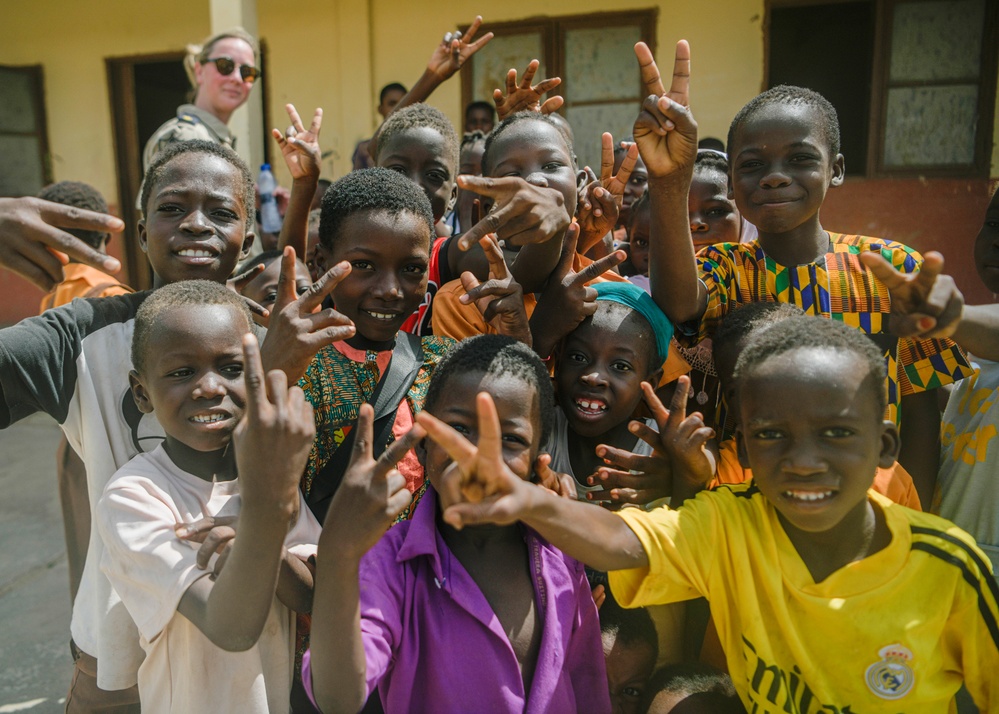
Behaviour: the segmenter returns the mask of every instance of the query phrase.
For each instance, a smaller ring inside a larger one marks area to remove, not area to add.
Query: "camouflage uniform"
[[[157,153],[172,143],[198,139],[210,141],[235,148],[235,138],[224,123],[212,114],[191,104],[183,104],[177,110],[177,116],[163,124],[150,138],[143,153],[143,172],[147,171]]]

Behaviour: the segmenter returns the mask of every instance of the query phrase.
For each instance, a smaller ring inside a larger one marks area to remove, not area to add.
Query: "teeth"
[[[833,495],[832,491],[815,492],[813,491],[786,491],[783,495],[788,498],[812,502],[826,499]]]
[[[592,411],[607,411],[607,406],[603,403],[598,401],[580,400],[576,400],[576,404],[582,409]]]
[[[378,319],[389,320],[395,318],[395,315],[391,314],[379,313],[371,311],[367,311],[369,314]]]
[[[185,257],[204,258],[210,258],[214,256],[211,252],[204,250],[188,249],[184,249],[179,251],[178,255]]]
[[[213,423],[221,421],[226,418],[226,414],[211,414],[209,415],[197,415],[192,417],[192,421],[199,423]]]

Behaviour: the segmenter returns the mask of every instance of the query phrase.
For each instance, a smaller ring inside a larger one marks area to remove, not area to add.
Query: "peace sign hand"
[[[635,122],[633,135],[651,178],[664,178],[675,174],[689,179],[697,149],[697,127],[689,108],[690,48],[686,40],[680,40],[676,47],[672,82],[669,92],[665,90],[660,73],[650,49],[643,41],[636,44],[635,51],[639,64],[642,80],[647,96],[642,105],[642,110]]]
[[[506,94],[499,88],[494,90],[493,98],[499,122],[519,111],[533,111],[547,115],[557,111],[564,103],[562,96],[554,96],[541,103],[542,96],[560,85],[561,81],[558,77],[542,80],[536,85],[532,85],[533,78],[540,66],[539,60],[534,59],[529,64],[519,85],[517,79],[517,71],[512,67],[508,72],[506,82]]]
[[[674,501],[682,501],[685,497],[705,488],[716,475],[717,460],[708,443],[716,436],[713,429],[705,425],[702,415],[696,412],[688,416],[686,412],[690,382],[689,375],[679,377],[668,411],[664,406],[651,385],[643,382],[642,387],[645,400],[659,428],[658,440],[660,446],[670,457],[672,464]],[[634,433],[644,439],[644,435],[633,428]]]
[[[599,180],[588,166],[585,170],[589,180],[580,195],[580,201],[577,213],[577,221],[580,225],[580,249],[585,255],[594,244],[615,227],[623,201],[623,194],[639,156],[637,146],[633,143],[627,143],[627,152],[617,173],[613,173],[614,159],[613,136],[605,132],[602,136],[601,175]]]
[[[278,143],[287,166],[293,180],[309,179],[318,180],[321,168],[321,152],[318,141],[324,111],[320,108],[316,108],[310,127],[306,130],[294,105],[290,103],[284,105],[292,123],[284,134],[276,128],[272,130],[272,135]]]
[[[479,241],[489,264],[488,280],[480,283],[472,273],[467,271],[461,275],[461,281],[467,293],[458,299],[463,304],[474,303],[486,322],[495,328],[497,333],[510,336],[530,346],[532,342],[527,313],[524,304],[522,287],[513,277],[506,263],[503,252],[493,235],[489,234]]]
[[[427,70],[436,76],[440,81],[444,81],[451,77],[463,66],[466,61],[489,42],[494,36],[492,32],[488,32],[475,42],[472,41],[482,24],[482,16],[477,16],[464,34],[459,30],[445,34],[441,43],[437,46],[428,62]]]

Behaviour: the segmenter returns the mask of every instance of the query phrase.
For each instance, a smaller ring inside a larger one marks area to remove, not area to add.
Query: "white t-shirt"
[[[586,493],[603,490],[601,485],[589,486],[584,484],[577,478],[573,471],[568,449],[568,422],[561,407],[556,406],[555,412],[556,418],[553,430],[543,451],[551,456],[550,468],[554,471],[572,476],[576,486],[577,500],[586,501]],[[632,453],[643,456],[650,456],[654,450],[644,441],[636,438],[636,445],[631,449]],[[645,424],[658,431],[658,428],[654,420],[648,419]],[[584,478],[590,475],[586,474]]]
[[[938,479],[939,514],[970,533],[990,559],[995,573],[999,573],[999,437],[999,363],[975,358],[976,373],[957,383],[948,401],[941,425],[941,463]]]
[[[214,645],[176,609],[184,593],[196,581],[212,571],[196,568],[197,544],[176,538],[174,526],[211,515],[236,515],[239,509],[238,480],[211,483],[178,469],[161,446],[151,453],[137,455],[111,478],[94,515],[105,546],[101,567],[138,627],[145,658],[138,672],[139,693],[144,714],[163,712],[288,712],[294,663],[295,615],[274,597],[260,640],[245,652],[227,652]],[[284,541],[289,551],[305,559],[315,552],[321,528],[303,500],[299,517]]]

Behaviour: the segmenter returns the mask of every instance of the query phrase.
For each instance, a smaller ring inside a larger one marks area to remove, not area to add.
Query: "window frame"
[[[0,69],[25,74],[31,78],[34,90],[32,98],[37,122],[35,132],[21,132],[0,130],[0,135],[9,136],[34,137],[38,139],[39,159],[42,171],[42,188],[54,182],[51,155],[49,144],[47,118],[45,103],[44,69],[42,64],[26,65],[12,65],[0,64]]]

